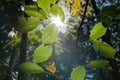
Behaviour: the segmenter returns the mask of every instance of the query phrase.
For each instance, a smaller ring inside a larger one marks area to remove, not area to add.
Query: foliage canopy
[[[14,0],[1,0],[0,3],[1,7],[0,8],[0,51],[1,51],[0,56],[0,80],[11,80],[15,79],[22,80],[20,79],[29,80],[36,80],[40,79],[47,80],[69,80],[67,79],[76,80],[116,80],[120,79],[120,39],[120,35],[119,37],[120,31],[120,5],[119,7],[120,2],[119,0],[113,1],[115,0],[102,0],[97,1],[93,0],[41,0],[34,1],[30,0],[21,1],[23,0],[18,1]],[[52,23],[52,17],[59,17],[63,24],[59,25]],[[65,32],[60,32],[59,28],[65,30]],[[23,75],[27,75],[29,77],[21,76]],[[9,34],[9,36],[6,35]],[[110,76],[111,74],[112,78]]]

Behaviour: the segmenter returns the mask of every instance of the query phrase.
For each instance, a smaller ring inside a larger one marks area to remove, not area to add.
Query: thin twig
[[[82,19],[78,28],[78,29],[75,45],[74,43],[73,48],[70,54],[69,53],[69,58],[68,67],[69,65],[68,70],[69,70],[71,66],[71,62],[73,54],[78,45],[78,42],[80,34],[80,30],[83,24],[87,10],[88,4],[89,4],[89,0],[86,0],[85,10],[84,11]]]
[[[72,55],[74,51],[77,47],[78,45],[78,41],[80,34],[80,30],[83,24],[84,20],[86,14],[89,1],[90,0],[86,0],[85,10],[84,11],[82,19],[79,26],[77,34],[76,41],[73,47],[73,51],[71,52],[70,57],[69,64],[68,64],[69,66],[72,58]]]
[[[77,47],[78,41],[80,34],[80,30],[83,24],[87,10],[88,5],[89,1],[90,0],[86,0],[85,10],[84,11],[83,16],[78,29],[77,37],[75,45],[75,49]]]

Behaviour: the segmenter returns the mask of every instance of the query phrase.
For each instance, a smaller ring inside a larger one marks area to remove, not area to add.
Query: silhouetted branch
[[[86,3],[83,15],[82,19],[78,28],[78,29],[75,45],[74,43],[73,48],[70,54],[69,53],[69,58],[68,62],[69,60],[68,64],[69,68],[68,66],[68,71],[70,69],[71,65],[72,58],[73,54],[77,47],[80,34],[80,30],[83,24],[86,14],[89,1],[90,0],[86,0]]]
[[[75,49],[77,46],[80,34],[80,31],[84,21],[86,14],[89,1],[90,0],[86,0],[85,10],[84,11],[82,19],[78,28],[77,39],[76,38]]]
[[[91,0],[92,6],[94,10],[96,16],[98,16],[100,13],[100,11],[97,6],[95,0]]]

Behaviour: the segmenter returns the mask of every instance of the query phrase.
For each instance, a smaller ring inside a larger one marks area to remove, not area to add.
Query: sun
[[[64,23],[61,21],[61,17],[59,16],[52,16],[51,19],[52,17],[51,21],[52,19],[52,23],[57,24],[55,25],[60,26]]]
[[[59,15],[55,16],[51,15],[50,19],[51,23],[55,24],[58,29],[59,32],[65,33],[66,31],[66,25],[64,21],[62,21],[61,17]]]

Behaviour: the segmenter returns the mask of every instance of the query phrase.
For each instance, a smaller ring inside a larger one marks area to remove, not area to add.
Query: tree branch
[[[26,53],[27,39],[27,33],[22,33],[21,44],[20,49],[19,60],[19,64],[20,64],[26,61]],[[25,80],[25,73],[21,71],[19,71],[18,80]]]
[[[90,0],[86,0],[85,10],[84,11],[83,16],[78,29],[76,42],[75,45],[75,49],[77,47],[80,34],[80,31],[84,21],[87,10],[88,5],[89,1]]]
[[[95,0],[91,0],[92,6],[94,10],[96,16],[98,16],[100,13],[100,11],[97,6]]]
[[[80,30],[83,24],[87,10],[88,5],[89,1],[90,0],[86,0],[86,3],[83,15],[82,19],[78,28],[78,29],[75,45],[74,43],[73,48],[70,54],[69,53],[69,58],[68,62],[69,60],[68,64],[69,68],[68,66],[68,70],[69,72],[71,65],[70,67],[71,63],[72,57],[75,50],[78,44],[78,42],[80,34]]]

